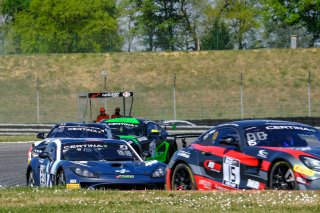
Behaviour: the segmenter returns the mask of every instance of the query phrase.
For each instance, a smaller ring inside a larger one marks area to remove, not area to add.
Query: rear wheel
[[[175,168],[172,175],[171,182],[171,186],[172,190],[196,190],[196,186],[193,174],[189,166],[185,165],[187,164],[179,163]]]
[[[65,174],[63,170],[60,170],[56,178],[56,185],[59,186],[65,186],[66,184],[65,178]]]
[[[280,161],[276,163],[275,163],[272,168],[270,173],[269,182],[269,187],[270,189],[281,190],[295,190],[297,187],[296,179],[291,165],[288,162],[284,161]]]
[[[36,186],[35,185],[35,182],[33,172],[34,171],[30,170],[27,175],[27,186],[32,187]]]

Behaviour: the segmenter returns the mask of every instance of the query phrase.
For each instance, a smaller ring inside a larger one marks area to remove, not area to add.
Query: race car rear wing
[[[85,115],[86,117],[87,104],[89,104],[90,120],[92,120],[92,99],[103,98],[108,98],[106,99],[113,98],[122,98],[123,100],[123,116],[126,117],[131,117],[131,113],[133,104],[133,92],[95,92],[93,93],[83,93],[79,95],[79,99],[87,99],[83,115],[82,119],[84,122]],[[129,112],[130,113],[126,114],[126,103],[125,99],[127,98],[131,98],[130,109],[129,107]]]
[[[180,147],[177,147],[178,149],[183,148],[187,147],[186,146],[191,144],[191,142],[192,142],[201,135],[204,133],[183,133],[181,134],[172,134],[168,135],[168,138],[171,138],[176,141],[176,144]]]

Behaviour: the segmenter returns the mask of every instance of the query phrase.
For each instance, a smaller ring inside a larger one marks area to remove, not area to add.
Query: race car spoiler
[[[182,134],[172,134],[167,137],[169,137],[173,138],[177,143],[178,140],[176,139],[181,139],[181,143],[183,148],[185,148],[187,145],[187,139],[200,137],[199,136],[203,133],[184,133]]]
[[[129,97],[133,97],[133,92],[107,92],[103,93],[105,92],[102,92],[98,93],[88,93],[88,98],[107,98],[122,97],[126,98]]]

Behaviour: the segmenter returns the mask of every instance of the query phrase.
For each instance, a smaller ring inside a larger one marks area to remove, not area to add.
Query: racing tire
[[[297,189],[297,185],[296,178],[294,174],[292,166],[287,162],[285,161],[279,161],[274,164],[271,170],[269,178],[269,187],[270,189],[279,190],[293,190]]]
[[[179,163],[174,169],[171,179],[171,189],[174,190],[195,190],[197,189],[195,181],[194,176],[190,167],[183,163]]]
[[[56,181],[56,185],[59,186],[65,186],[66,184],[66,182],[64,170],[60,170],[58,174],[57,173]]]
[[[36,186],[35,185],[35,182],[33,172],[34,171],[30,170],[27,175],[27,186],[32,187]]]

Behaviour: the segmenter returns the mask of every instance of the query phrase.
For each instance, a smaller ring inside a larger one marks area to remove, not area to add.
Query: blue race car
[[[36,137],[44,140],[38,141],[33,143],[29,149],[27,154],[28,158],[28,164],[32,158],[38,156],[52,140],[56,138],[104,138],[113,139],[112,135],[111,130],[107,124],[101,123],[87,123],[67,122],[69,123],[56,124],[49,132],[45,138],[45,132],[38,133]]]
[[[175,153],[168,164],[166,173],[167,189],[172,190],[208,190],[217,189],[222,190],[245,189],[260,189],[293,190],[297,189],[302,190],[320,190],[320,131],[314,127],[294,122],[271,120],[243,120],[223,124],[213,127],[202,135],[188,147],[181,149]]]
[[[79,139],[74,138],[70,139],[65,138],[63,139],[56,139],[49,143],[43,152],[39,153],[38,157],[32,158],[26,172],[27,186],[66,186],[67,189],[78,188],[105,189],[163,189],[165,181],[165,168],[166,164],[154,160],[150,161],[143,161],[131,146],[124,140],[83,138]]]

